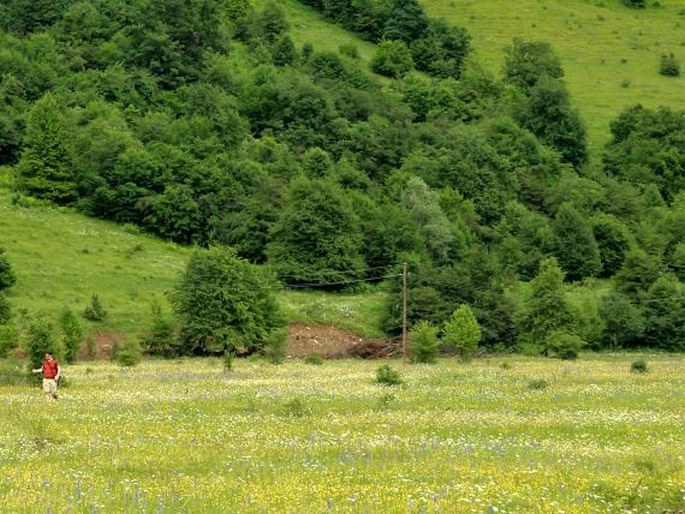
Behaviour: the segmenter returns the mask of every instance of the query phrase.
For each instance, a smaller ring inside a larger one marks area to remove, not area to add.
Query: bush
[[[549,384],[545,379],[537,378],[538,379],[534,379],[530,380],[528,385],[529,389],[534,390],[543,390],[547,388]]]
[[[19,335],[18,330],[12,324],[8,324],[4,325],[0,325],[0,358],[7,358],[13,350],[20,346],[18,341]]]
[[[569,333],[561,331],[553,331],[547,338],[545,343],[544,354],[550,357],[558,358],[564,360],[573,360],[577,358],[579,353],[586,344],[579,336]]]
[[[400,377],[398,372],[392,368],[388,364],[384,364],[377,369],[376,376],[376,382],[382,385],[393,386],[402,384],[402,381]]]
[[[645,8],[646,4],[645,0],[623,0],[623,4],[631,8]]]
[[[432,363],[436,361],[436,357],[440,346],[437,336],[438,329],[428,322],[424,320],[417,323],[410,333],[410,341],[409,346],[411,353],[411,361],[415,363]]]
[[[30,383],[30,377],[22,367],[22,366],[19,362],[11,360],[0,361],[0,386],[10,386]]]
[[[178,356],[179,352],[179,344],[175,337],[173,322],[164,315],[161,305],[156,300],[151,303],[152,321],[150,328],[141,338],[140,342],[145,354],[153,356],[161,356],[169,358]]]
[[[648,366],[647,362],[643,359],[640,359],[633,362],[632,361],[631,368],[631,372],[636,373],[647,373],[648,371]]]
[[[324,361],[323,357],[320,354],[313,352],[307,355],[304,360],[305,364],[318,365],[322,365]]]
[[[672,53],[670,54],[661,56],[660,69],[660,74],[665,76],[676,77],[680,75],[680,64],[678,59]]]
[[[44,359],[45,354],[49,352],[59,361],[62,356],[62,348],[58,341],[54,336],[54,327],[47,319],[41,316],[38,316],[29,320],[28,325],[26,344],[26,349],[30,363],[31,369],[35,369],[41,366]]]
[[[137,365],[141,361],[142,353],[140,346],[136,340],[131,339],[124,342],[123,346],[116,351],[116,360],[121,366],[130,367]]]
[[[59,321],[65,353],[65,359],[67,363],[73,363],[76,361],[77,355],[82,343],[83,337],[83,330],[75,314],[71,310],[67,309],[61,313]]]
[[[97,294],[92,294],[90,302],[86,307],[83,312],[83,317],[90,321],[96,322],[100,322],[104,321],[107,315],[106,311],[103,309],[102,304]]]

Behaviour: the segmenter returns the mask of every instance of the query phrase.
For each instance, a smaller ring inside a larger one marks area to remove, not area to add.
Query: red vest
[[[55,360],[50,361],[46,360],[43,363],[42,369],[44,378],[49,379],[54,379],[57,375],[59,363]]]

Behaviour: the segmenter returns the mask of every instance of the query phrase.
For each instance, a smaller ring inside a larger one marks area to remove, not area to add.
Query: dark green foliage
[[[462,304],[458,309],[454,311],[450,319],[445,323],[442,340],[445,347],[451,349],[456,350],[463,361],[467,361],[471,359],[472,355],[475,351],[481,338],[481,330],[471,308],[467,304]]]
[[[234,250],[220,247],[211,247],[206,250],[195,250],[180,281],[170,297],[180,325],[181,353],[194,355],[222,354],[240,349],[247,352],[263,351],[284,323],[271,288],[272,284],[261,269],[237,257]]]
[[[605,326],[601,336],[602,348],[627,348],[641,345],[645,327],[645,319],[643,310],[632,302],[628,297],[620,293],[612,292],[601,298],[599,305],[599,312]]]
[[[655,110],[645,108],[638,104],[622,112],[620,116],[611,123],[612,140],[606,147],[603,160],[606,171],[617,178],[640,185],[656,184],[663,197],[668,201],[672,200],[678,192],[685,189],[685,111],[674,111],[667,107],[661,107]]]
[[[539,273],[531,282],[532,291],[520,321],[521,329],[521,342],[523,346],[530,345],[542,351],[545,347],[549,336],[556,331],[566,331],[571,327],[573,319],[569,305],[565,297],[563,287],[564,275],[555,258],[547,258],[541,262]]]
[[[134,339],[130,339],[125,341],[123,345],[118,350],[116,354],[116,359],[119,365],[126,367],[132,367],[140,363],[142,356],[142,351],[138,342]]]
[[[341,282],[360,278],[364,272],[365,264],[360,254],[361,233],[359,227],[359,221],[353,211],[346,193],[330,181],[299,178],[291,183],[280,218],[273,227],[267,253],[270,261],[284,281],[289,283],[318,284],[330,283],[332,287]]]
[[[659,276],[661,271],[661,263],[659,258],[650,255],[638,248],[632,248],[627,252],[623,263],[616,275],[616,290],[631,297],[637,297],[641,293],[649,289]]]
[[[285,35],[277,42],[273,50],[273,63],[277,66],[284,66],[293,65],[297,63],[299,59],[299,56],[292,40],[288,35]]]
[[[670,351],[685,351],[685,286],[672,276],[662,276],[655,281],[648,291],[643,302],[646,319],[644,339],[648,346],[664,349]]]
[[[0,359],[5,359],[9,357],[12,351],[19,347],[19,332],[15,326],[9,323],[0,321]],[[1,298],[0,302],[2,302]]]
[[[315,365],[321,365],[325,362],[324,361],[323,357],[319,354],[315,352],[311,352],[306,355],[304,361],[306,364]]]
[[[637,360],[632,362],[630,368],[631,372],[643,374],[648,372],[648,366],[647,362],[643,359],[639,359]]]
[[[410,50],[404,42],[392,40],[384,40],[379,44],[376,52],[372,59],[370,64],[373,71],[382,75],[394,78],[401,78],[414,68],[414,62]]]
[[[580,351],[586,346],[586,342],[581,339],[578,335],[562,331],[553,331],[547,336],[542,353],[550,357],[558,358],[564,360],[573,360],[577,359]]]
[[[536,85],[541,78],[545,77],[555,79],[563,77],[564,73],[559,58],[554,53],[549,43],[540,41],[525,41],[516,37],[512,46],[507,49],[504,66],[504,77],[506,81],[518,87],[526,89],[531,88]]]
[[[84,318],[90,321],[95,322],[102,322],[107,318],[107,313],[103,307],[100,299],[98,295],[94,293],[91,297],[90,302],[85,308],[82,314]]]
[[[403,382],[398,371],[394,369],[388,364],[385,364],[378,367],[376,371],[376,383],[386,386],[390,386],[401,385]]]
[[[665,54],[661,56],[660,65],[659,71],[661,75],[672,77],[678,77],[680,74],[680,64],[679,60],[675,57],[673,53],[667,55]]]
[[[646,7],[646,0],[622,0],[622,3],[627,6],[633,8],[641,9]]]
[[[520,125],[533,133],[542,141],[559,152],[563,160],[577,167],[585,163],[587,159],[587,151],[586,130],[578,112],[571,104],[569,95],[563,82],[545,75],[538,80],[529,90],[515,110],[515,118]]]
[[[69,309],[65,309],[60,316],[59,323],[64,349],[64,357],[67,363],[72,363],[76,362],[78,352],[83,342],[84,333],[76,315]]]
[[[73,169],[73,159],[69,124],[55,97],[49,93],[33,105],[29,112],[23,151],[17,169],[19,188],[28,193],[58,203],[69,203],[77,198],[76,180]]]
[[[470,36],[466,30],[460,27],[451,26],[443,20],[437,19],[429,22],[426,30],[422,31],[418,37],[411,41],[410,47],[413,59],[417,69],[436,77],[457,79],[461,76],[464,63],[470,48]]]
[[[574,281],[589,277],[597,276],[601,268],[600,252],[589,223],[572,205],[565,203],[559,209],[551,225],[555,240],[555,254],[568,280]]]
[[[151,319],[152,323],[147,332],[141,336],[140,344],[143,350],[147,355],[167,357],[168,358],[177,356],[179,353],[179,346],[175,333],[173,321],[166,316],[162,309],[161,304],[157,301],[153,301],[151,305],[152,314]]]
[[[11,265],[5,254],[7,253],[4,248],[0,247],[0,291],[10,287],[16,282],[16,276],[12,269]]]
[[[417,39],[424,33],[428,26],[428,20],[422,8],[416,0],[393,0],[389,16],[384,26],[382,38],[389,40],[397,40],[402,41],[408,45],[413,41]]]
[[[50,353],[58,360],[62,357],[63,349],[58,340],[55,336],[53,324],[43,316],[38,315],[28,320],[27,326],[26,343],[26,350],[29,361],[29,369],[40,368],[46,353]]]
[[[629,247],[629,233],[627,228],[617,219],[613,216],[604,214],[600,214],[595,216],[590,220],[593,234],[599,250],[601,265],[601,271],[599,276],[604,278],[613,276],[620,268],[622,264]]]
[[[424,320],[417,323],[411,330],[409,336],[410,341],[409,346],[411,363],[434,363],[440,348],[440,343],[438,339],[438,328],[434,326],[429,322]]]

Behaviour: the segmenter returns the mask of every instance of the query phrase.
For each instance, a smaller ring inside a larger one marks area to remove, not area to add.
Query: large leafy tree
[[[542,261],[538,275],[531,281],[532,291],[520,321],[521,331],[521,342],[525,345],[530,345],[543,351],[549,335],[554,331],[564,331],[570,329],[573,319],[570,306],[565,296],[563,287],[564,275],[556,259],[552,257]]]
[[[38,197],[64,204],[71,202],[77,198],[77,188],[73,165],[73,150],[71,142],[71,133],[67,115],[56,99],[51,93],[46,93],[29,111],[23,152],[17,167],[19,188]]]
[[[557,79],[563,77],[564,73],[560,60],[554,53],[549,43],[541,41],[527,41],[520,38],[515,38],[512,45],[506,51],[504,66],[504,75],[505,81],[515,86],[525,89],[535,86],[542,77]]]
[[[286,195],[282,212],[271,232],[271,240],[267,249],[267,255],[270,263],[278,270],[279,276],[289,283],[335,284],[360,278],[364,274],[365,264],[360,253],[360,247],[362,236],[358,219],[354,212],[344,191],[336,184],[328,180],[318,179],[309,179],[302,177],[293,180]]]
[[[555,253],[569,280],[580,280],[587,277],[597,276],[601,268],[600,252],[589,223],[570,203],[563,203],[559,209],[551,225],[555,238]]]
[[[237,257],[234,250],[226,247],[211,247],[207,249],[198,249],[192,254],[179,283],[170,295],[179,322],[182,353],[198,355],[215,354],[245,350],[249,352],[265,350],[271,345],[275,345],[285,323],[274,295],[273,283],[260,268]]]
[[[603,159],[605,169],[612,175],[635,184],[646,186],[653,183],[657,185],[664,198],[669,201],[685,188],[685,111],[674,111],[666,106],[655,109],[648,109],[639,104],[625,110],[610,125],[613,139],[606,147]]]

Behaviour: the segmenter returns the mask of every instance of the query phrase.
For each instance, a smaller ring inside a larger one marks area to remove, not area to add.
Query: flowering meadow
[[[399,372],[403,384],[386,387],[375,382],[379,361],[339,360],[312,365],[293,358],[278,366],[259,360],[235,360],[232,371],[224,371],[220,359],[147,361],[134,368],[121,368],[110,362],[83,362],[63,369],[68,382],[57,403],[47,403],[37,387],[0,385],[0,513],[126,512],[251,513],[430,513],[558,513],[677,512],[685,507],[685,356],[648,355],[648,373],[630,372],[634,355],[585,355],[573,362],[521,357],[489,357],[465,364],[446,358],[433,365],[410,365],[398,360],[386,361]]]

